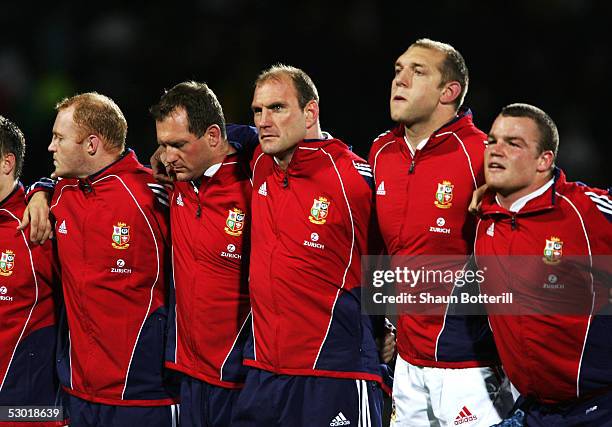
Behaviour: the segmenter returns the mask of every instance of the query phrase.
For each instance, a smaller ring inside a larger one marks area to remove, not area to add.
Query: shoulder
[[[369,193],[374,187],[372,168],[368,162],[353,152],[348,149],[339,149],[335,152],[334,161],[337,166],[339,173],[352,185],[350,186]]]
[[[140,165],[129,172],[122,174],[118,174],[117,177],[122,187],[141,204],[150,205],[160,205],[167,208],[169,205],[169,193],[166,187],[155,180],[150,169],[142,165]]]
[[[573,208],[577,209],[582,214],[593,220],[600,219],[605,219],[608,223],[612,223],[612,189],[606,190],[588,186],[580,182],[564,182],[554,189],[558,195],[573,205]]]
[[[483,155],[485,147],[486,149],[487,134],[479,129],[470,121],[470,123],[462,127],[455,132],[454,133],[457,138],[462,144],[468,152]]]
[[[372,145],[370,151],[370,157],[377,154],[380,150],[394,142],[403,135],[403,131],[400,126],[395,127],[395,128],[387,130],[381,133],[373,140]]]

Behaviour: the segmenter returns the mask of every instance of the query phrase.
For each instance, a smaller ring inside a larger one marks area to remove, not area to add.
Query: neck
[[[457,113],[453,110],[444,110],[440,111],[435,111],[429,119],[428,121],[404,125],[406,137],[412,148],[416,150],[416,148],[421,141],[428,138],[437,130],[454,118]]]
[[[549,173],[545,175],[536,178],[533,183],[525,187],[505,195],[496,191],[496,197],[500,205],[505,209],[510,210],[511,206],[519,199],[528,195],[536,191],[546,184],[553,176]]]
[[[280,168],[284,171],[288,168],[293,155],[300,141],[291,148],[282,153],[279,153],[274,156]],[[324,136],[319,123],[318,120],[313,126],[307,129],[305,134],[304,139],[321,140],[325,137]]]
[[[292,157],[294,153],[297,148],[297,145],[282,153],[277,154],[274,156],[279,166],[283,171],[287,170],[288,167],[291,161]]]
[[[199,175],[203,176],[206,171],[212,166],[223,162],[227,156],[236,153],[237,150],[227,140],[223,140],[218,146],[218,150],[217,154],[210,159],[210,161],[205,164]]]
[[[17,180],[16,180],[11,177],[6,176],[1,178],[0,179],[0,201],[4,200],[5,198],[9,196],[14,189],[17,184]]]
[[[107,152],[103,152],[93,157],[87,166],[86,171],[81,175],[77,178],[85,178],[107,167],[111,164],[118,160],[121,156],[122,152],[117,152],[111,153]]]

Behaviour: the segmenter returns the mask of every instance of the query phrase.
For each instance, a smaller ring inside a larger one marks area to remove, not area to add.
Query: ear
[[[553,151],[548,150],[543,152],[539,155],[537,170],[539,172],[546,172],[552,169],[555,160]]]
[[[317,124],[319,119],[319,106],[317,101],[311,99],[306,105],[304,109],[305,116],[306,122],[306,128],[309,129]]]
[[[456,81],[452,81],[445,84],[440,97],[440,102],[443,104],[450,104],[454,103],[461,93],[461,86],[459,82]]]
[[[103,142],[98,136],[94,134],[89,134],[83,141],[84,144],[86,144],[85,147],[86,152],[91,156],[94,156],[97,152],[99,150],[102,148]]]
[[[211,148],[217,147],[221,142],[223,138],[221,129],[217,124],[213,124],[208,127],[205,132],[204,136],[206,141]]]
[[[10,175],[15,170],[16,160],[15,155],[12,153],[3,154],[0,160],[0,172],[4,175]]]

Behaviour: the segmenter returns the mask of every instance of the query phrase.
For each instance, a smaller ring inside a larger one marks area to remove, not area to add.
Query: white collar
[[[517,200],[510,206],[509,211],[514,213],[518,213],[528,202],[543,194],[553,185],[554,181],[554,176],[545,184],[533,192],[522,197]],[[501,206],[497,194],[495,198],[497,203]]]
[[[426,138],[420,141],[416,148],[416,151],[421,150],[426,144],[429,139],[429,137]],[[404,140],[408,147],[412,155],[414,156],[415,152],[408,140],[406,134],[404,134]]]
[[[207,177],[211,177],[219,170],[222,165],[222,163],[216,163],[218,164],[214,164],[211,166],[205,171],[203,175]]]

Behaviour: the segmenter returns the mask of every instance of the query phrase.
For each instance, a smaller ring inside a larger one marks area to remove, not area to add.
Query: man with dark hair
[[[251,367],[236,406],[232,426],[300,425],[304,426],[381,425],[380,361],[374,338],[384,334],[383,319],[374,324],[369,316],[361,314],[361,254],[367,254],[372,211],[371,171],[366,162],[351,152],[345,144],[320,130],[318,93],[311,79],[300,69],[278,64],[263,72],[257,80],[251,105],[260,143],[253,158],[252,245],[250,272],[250,287],[253,316],[253,340],[247,348],[245,364]]]
[[[515,417],[530,426],[599,426],[610,425],[612,410],[612,353],[610,305],[612,238],[612,200],[610,192],[567,181],[563,172],[554,166],[559,139],[556,125],[545,112],[528,104],[513,104],[504,108],[494,122],[489,133],[485,157],[485,176],[488,187],[482,202],[482,219],[478,222],[475,251],[478,268],[486,270],[486,279],[481,285],[482,292],[494,295],[507,291],[515,296],[514,311],[496,306],[488,306],[491,325],[504,369],[520,393]]]
[[[244,343],[251,332],[250,308],[248,286],[249,235],[252,186],[249,165],[250,158],[249,147],[242,147],[226,138],[225,120],[221,106],[212,90],[206,84],[191,81],[178,84],[163,94],[158,104],[150,108],[155,121],[159,148],[152,159],[153,168],[159,168],[160,159],[165,165],[164,173],[172,178],[173,188],[170,201],[174,296],[175,306],[171,307],[170,336],[166,353],[166,366],[185,374],[181,386],[180,426],[229,426],[234,403],[244,382],[246,367],[242,365]],[[231,125],[231,137],[238,137],[243,142],[257,138],[254,130],[246,126]]]
[[[55,366],[57,308],[59,285],[56,265],[51,242],[41,245],[29,245],[27,230],[15,232],[26,205],[24,190],[18,179],[22,169],[25,151],[25,139],[19,128],[5,117],[0,117],[0,315],[0,406],[55,406],[59,408],[62,403]],[[66,425],[64,419],[60,417],[52,421],[42,421],[36,425],[48,427]],[[0,421],[0,426],[16,424]]]
[[[12,122],[4,117],[0,116],[0,155],[11,154],[14,158],[14,168],[12,171],[12,176],[14,181],[20,180],[25,154],[25,139],[20,129]]]
[[[375,139],[369,157],[376,185],[376,209],[382,235],[389,255],[393,256],[392,262],[404,262],[401,257],[411,257],[409,267],[413,270],[427,269],[461,273],[472,250],[476,222],[467,210],[473,190],[482,184],[485,134],[474,126],[470,109],[462,107],[469,81],[468,70],[462,55],[450,45],[422,38],[411,45],[395,62],[395,74],[391,87],[390,107],[391,117],[399,125]],[[449,315],[449,304],[438,304],[434,314],[400,312],[398,324],[398,354],[394,380],[392,426],[456,425],[460,424],[488,426],[499,421],[513,405],[509,386],[500,373],[498,358],[486,317]],[[434,293],[447,296],[453,291],[441,283],[428,283]],[[418,284],[411,290],[418,293],[424,285]]]
[[[537,125],[539,133],[538,143],[540,152],[551,151],[556,159],[556,157],[558,152],[559,136],[557,128],[555,124],[549,116],[545,112],[538,108],[528,104],[520,103],[515,103],[504,107],[501,112],[500,115],[504,117],[523,117],[530,118]]]
[[[64,389],[70,394],[71,426],[128,425],[132,424],[169,427],[175,424],[177,399],[166,381],[163,367],[167,316],[167,294],[169,254],[169,232],[167,224],[167,194],[163,186],[155,182],[150,171],[139,163],[133,151],[124,149],[127,130],[125,118],[116,103],[106,96],[91,92],[65,99],[58,103],[52,139],[48,149],[53,155],[55,169],[53,176],[63,178],[56,185],[51,204],[65,299],[70,343],[60,354],[59,373]]]

